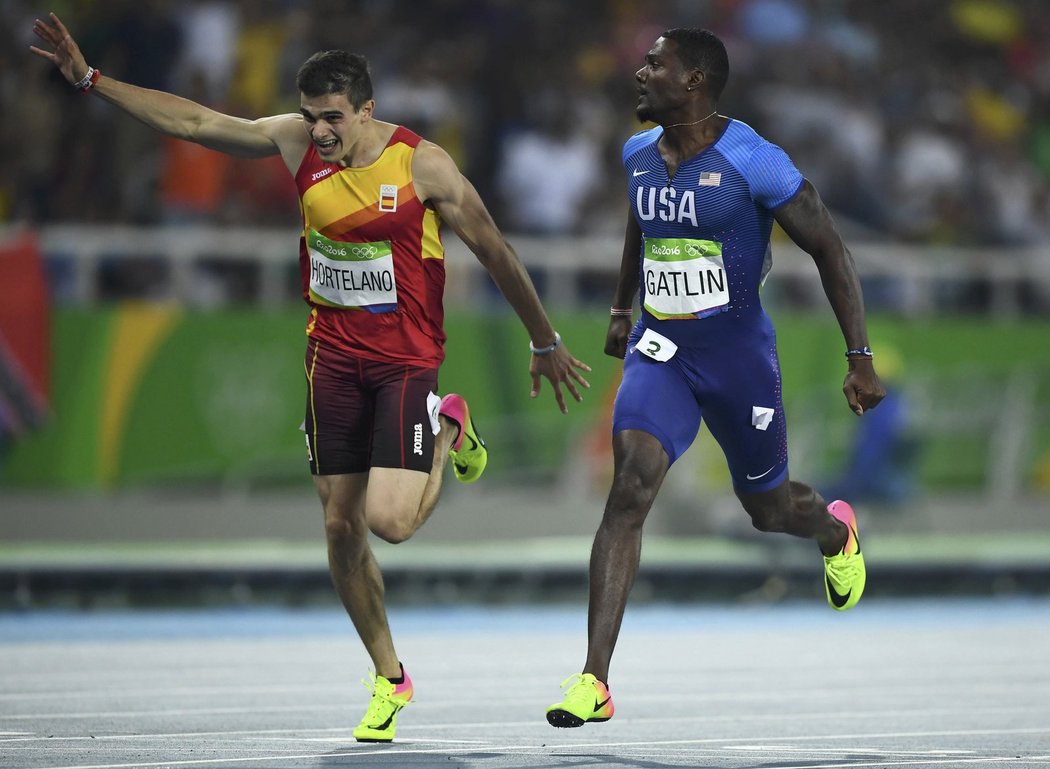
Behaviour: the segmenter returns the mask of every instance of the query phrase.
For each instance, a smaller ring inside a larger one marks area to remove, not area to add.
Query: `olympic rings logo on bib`
[[[708,251],[702,244],[698,244],[688,241],[684,247],[684,251],[688,256],[696,258],[709,255]],[[719,244],[712,244],[717,246],[717,253],[721,254],[721,249]]]
[[[370,258],[378,254],[379,250],[374,246],[370,244],[364,246],[355,246],[350,249],[350,253],[351,255],[363,258]]]

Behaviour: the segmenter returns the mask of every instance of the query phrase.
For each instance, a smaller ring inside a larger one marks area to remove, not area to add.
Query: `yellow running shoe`
[[[460,432],[449,453],[455,478],[463,483],[472,483],[481,476],[487,465],[487,450],[485,442],[478,433],[471,417],[465,398],[452,392],[442,399],[438,413],[445,416],[460,426]]]
[[[555,727],[579,727],[588,722],[606,722],[613,716],[615,709],[608,687],[591,673],[575,674],[561,683],[562,689],[573,682],[566,692],[563,701],[550,706],[545,713],[549,724]]]
[[[848,503],[838,499],[827,506],[830,514],[845,525],[848,532],[846,542],[839,554],[824,557],[826,594],[830,605],[837,610],[844,611],[854,606],[860,599],[864,589],[866,580],[866,572],[864,560],[859,542],[855,512]]]
[[[392,742],[394,737],[398,712],[409,703],[413,694],[413,684],[402,666],[403,681],[396,685],[383,676],[369,674],[372,683],[363,680],[364,686],[373,693],[369,706],[359,725],[353,730],[353,737],[359,742]]]

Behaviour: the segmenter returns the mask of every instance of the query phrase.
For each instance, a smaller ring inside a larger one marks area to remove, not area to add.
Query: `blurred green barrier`
[[[173,306],[129,304],[101,308],[56,310],[53,334],[53,412],[48,426],[13,447],[0,468],[0,481],[9,488],[97,489],[236,480],[257,483],[304,483],[308,478],[301,424],[305,405],[303,367],[305,309],[189,311]],[[530,400],[528,339],[512,313],[470,314],[458,311],[445,318],[449,339],[440,384],[442,392],[464,393],[492,450],[487,483],[510,483],[551,479],[585,455],[601,467],[608,462],[608,416],[621,365],[602,354],[607,318],[599,311],[555,313],[552,319],[574,354],[594,367],[582,405],[571,401],[569,415],[558,413],[548,382],[536,400]],[[941,319],[918,322],[877,316],[871,319],[873,347],[896,350],[904,381],[922,380],[935,395],[939,381],[979,384],[985,391],[970,394],[994,407],[1020,371],[1034,371],[1028,405],[1033,412],[1024,458],[1025,475],[1035,477],[1044,458],[1050,456],[1050,352],[1050,322]],[[791,436],[838,427],[852,419],[839,390],[845,369],[839,332],[830,314],[776,316]],[[945,421],[943,436],[933,435],[921,469],[928,483],[981,483],[989,441],[984,420],[965,430],[967,402],[953,402],[962,415],[958,431]],[[952,400],[948,391],[926,406],[934,414]]]

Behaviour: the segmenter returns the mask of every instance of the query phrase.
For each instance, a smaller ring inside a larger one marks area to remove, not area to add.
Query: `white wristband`
[[[545,355],[554,351],[561,343],[561,338],[559,333],[555,331],[555,338],[553,343],[548,346],[536,348],[530,340],[529,347],[532,354],[539,355]]]
[[[73,84],[73,87],[83,92],[89,91],[97,80],[97,70],[89,65],[87,71],[88,72],[80,80]]]

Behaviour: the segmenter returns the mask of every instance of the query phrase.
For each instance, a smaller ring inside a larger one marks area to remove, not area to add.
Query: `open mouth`
[[[335,137],[323,140],[315,140],[315,144],[321,152],[326,152],[332,150],[338,142],[338,141]]]

